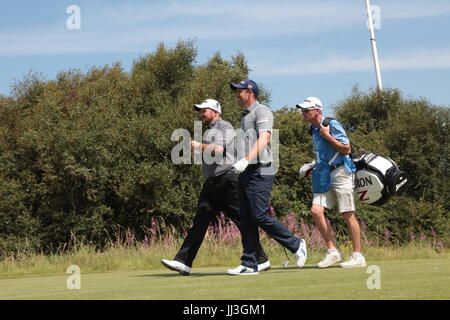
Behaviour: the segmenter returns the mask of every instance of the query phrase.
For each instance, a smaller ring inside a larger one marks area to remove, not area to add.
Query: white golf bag
[[[392,195],[401,195],[405,194],[408,188],[408,175],[404,172],[399,170],[395,162],[390,158],[374,153],[367,153],[353,160],[357,168],[355,176],[355,196],[360,201],[367,204],[378,205],[385,203]]]

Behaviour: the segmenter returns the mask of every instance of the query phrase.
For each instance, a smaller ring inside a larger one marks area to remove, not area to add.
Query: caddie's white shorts
[[[337,168],[331,171],[331,188],[328,192],[324,193],[313,193],[313,205],[318,205],[330,209],[334,206],[337,201],[338,204],[339,212],[342,213],[346,212],[355,211],[354,190],[354,173],[349,173],[344,164]]]

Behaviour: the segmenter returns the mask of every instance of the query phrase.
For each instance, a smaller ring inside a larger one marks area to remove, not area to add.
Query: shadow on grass
[[[295,270],[312,269],[328,269],[337,268],[341,268],[340,266],[336,265],[325,268],[320,268],[316,266],[304,266],[301,268],[296,267],[298,266],[279,267],[272,267],[271,270],[290,270],[297,269]]]
[[[218,273],[217,272],[203,273],[192,273],[189,275],[185,276],[180,274],[176,272],[170,273],[151,274],[139,275],[133,275],[133,277],[164,277],[168,278],[173,277],[188,277],[186,278],[196,277],[213,276],[224,275],[228,276],[226,272],[226,271]]]
[[[162,273],[155,274],[151,274],[133,275],[133,277],[157,277],[155,278],[161,277],[165,278],[176,277],[188,277],[192,278],[193,277],[218,276],[229,276],[225,270],[222,272],[210,272],[206,273],[198,272],[194,272],[187,276],[179,274],[178,272]],[[300,271],[306,269],[321,269],[316,266],[305,266],[301,268],[294,266],[286,267],[273,267],[269,270],[260,272],[260,274],[273,273],[280,273],[286,270],[295,270]],[[325,269],[342,268],[339,266],[331,266]]]

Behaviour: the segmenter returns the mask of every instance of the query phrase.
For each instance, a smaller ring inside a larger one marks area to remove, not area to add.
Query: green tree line
[[[171,160],[171,150],[178,142],[170,140],[174,129],[183,128],[193,133],[193,122],[199,118],[191,106],[207,98],[217,99],[222,104],[223,118],[238,128],[242,110],[236,103],[228,84],[248,77],[249,69],[243,54],[238,53],[227,60],[217,53],[202,64],[196,63],[197,50],[193,41],[181,41],[171,48],[161,43],[154,52],[141,57],[134,62],[130,72],[125,72],[119,63],[92,68],[85,72],[74,70],[60,72],[53,81],[31,73],[13,85],[10,96],[0,96],[0,254],[15,252],[23,247],[51,252],[63,246],[74,236],[101,248],[108,240],[116,225],[133,230],[137,238],[142,237],[153,219],[178,228],[186,226],[194,213],[203,179],[198,165],[174,165]],[[439,238],[448,240],[449,230],[449,174],[448,109],[431,105],[426,99],[405,99],[397,89],[365,93],[355,90],[350,97],[337,103],[334,108],[336,118],[346,124],[352,140],[369,150],[391,156],[403,170],[409,173],[412,183],[407,196],[395,198],[382,207],[357,206],[359,215],[365,221],[370,232],[383,233],[387,228],[399,242],[406,240],[409,233],[435,234]],[[300,220],[312,222],[308,210],[311,194],[310,181],[298,179],[297,171],[302,164],[311,160],[311,142],[300,113],[291,107],[275,111],[275,128],[280,130],[280,166],[272,197],[272,206],[280,217],[294,210]],[[261,102],[270,103],[270,93],[262,85]],[[343,227],[339,218],[333,219],[337,229]],[[338,216],[331,211],[330,217]]]

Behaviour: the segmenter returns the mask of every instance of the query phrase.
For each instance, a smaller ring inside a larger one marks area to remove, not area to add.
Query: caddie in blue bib
[[[357,170],[355,166],[348,155],[346,156],[336,151],[325,138],[320,135],[320,128],[311,125],[310,128],[313,141],[313,150],[315,157],[316,166],[312,172],[312,184],[314,193],[324,193],[331,189],[331,169],[343,164],[345,166],[349,173],[353,173]],[[331,135],[337,140],[343,144],[348,144],[349,140],[342,125],[338,121],[333,119],[329,123]],[[324,120],[320,123],[323,124]]]

